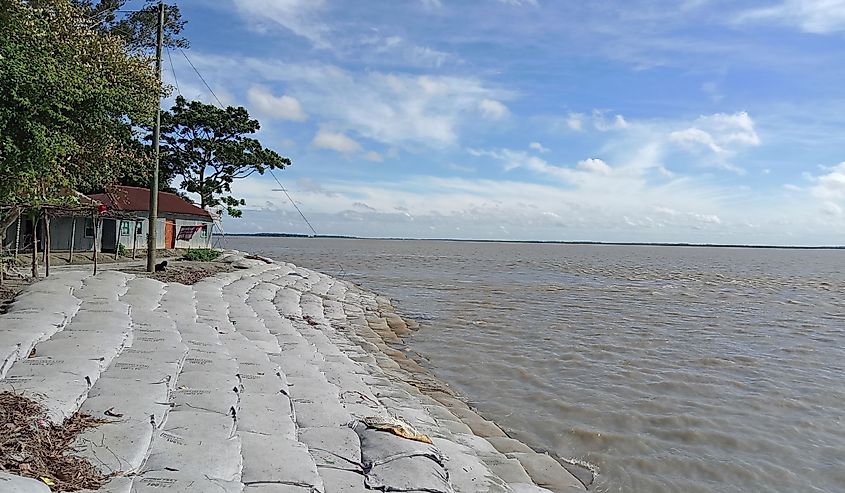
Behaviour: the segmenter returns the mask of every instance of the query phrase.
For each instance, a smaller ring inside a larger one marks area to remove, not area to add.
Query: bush
[[[121,243],[117,245],[118,255],[118,256],[122,257],[126,256],[127,252],[127,247],[123,244]]]
[[[183,260],[196,261],[212,261],[219,257],[221,253],[220,251],[208,248],[200,248],[198,249],[191,249],[185,252],[183,256]]]

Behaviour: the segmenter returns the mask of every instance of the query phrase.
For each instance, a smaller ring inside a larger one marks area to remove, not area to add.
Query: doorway
[[[171,249],[175,248],[176,230],[176,225],[175,220],[167,219],[165,223],[165,240],[164,245],[166,249]]]

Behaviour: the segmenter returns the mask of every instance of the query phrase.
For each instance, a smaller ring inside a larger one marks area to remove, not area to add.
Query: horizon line
[[[464,242],[499,243],[548,244],[583,245],[632,246],[694,247],[734,248],[781,249],[828,250],[838,250],[845,249],[845,245],[792,245],[758,244],[699,243],[685,242],[634,242],[612,241],[572,240],[528,240],[484,239],[438,238],[390,237],[374,237],[343,235],[320,234],[316,235],[274,232],[270,233],[252,232],[254,233],[233,233],[221,234],[215,233],[214,236],[256,237],[275,238],[312,238],[366,240],[411,241],[441,241]]]

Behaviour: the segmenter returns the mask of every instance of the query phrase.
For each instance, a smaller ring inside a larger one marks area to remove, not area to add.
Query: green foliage
[[[103,32],[69,0],[0,0],[0,177],[0,202],[38,204],[68,200],[62,189],[101,188],[116,181],[129,170],[145,164],[130,121],[141,122],[150,121],[162,90],[148,58],[140,54],[130,54],[123,39]]]
[[[183,260],[196,261],[212,261],[220,256],[221,252],[217,250],[208,248],[201,248],[197,249],[188,249],[183,256]]]
[[[147,0],[141,9],[125,9],[128,0],[72,0],[73,3],[83,11],[86,18],[91,19],[91,25],[96,27],[100,32],[117,36],[124,40],[128,48],[133,51],[153,51],[155,48],[158,19],[157,0]],[[188,41],[180,35],[185,23],[181,17],[181,12],[178,5],[165,5],[165,17],[163,42],[166,47],[188,48]]]
[[[246,109],[242,107],[228,107],[224,109],[197,101],[188,102],[179,95],[171,111],[162,113],[161,166],[163,175],[175,176],[181,179],[180,188],[199,195],[201,200],[200,207],[223,205],[230,216],[241,217],[239,206],[245,205],[245,201],[231,196],[231,183],[236,179],[248,177],[254,173],[263,174],[267,170],[280,169],[291,164],[290,160],[269,149],[264,148],[258,140],[246,136],[256,132],[260,127],[258,120],[251,119]]]
[[[117,248],[117,255],[121,257],[126,256],[127,250],[126,246],[122,243],[118,243]]]

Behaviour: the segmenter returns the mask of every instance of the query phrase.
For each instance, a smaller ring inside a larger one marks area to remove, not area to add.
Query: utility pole
[[[159,145],[161,126],[160,96],[161,92],[159,88],[159,100],[156,111],[152,142],[154,157],[154,164],[153,175],[150,188],[150,205],[148,227],[147,258],[147,272],[154,272],[156,261],[158,202],[159,180],[159,166],[160,154]],[[162,58],[163,33],[165,14],[164,5],[161,0],[158,5],[158,18],[156,52],[156,75],[160,88],[161,84]]]

